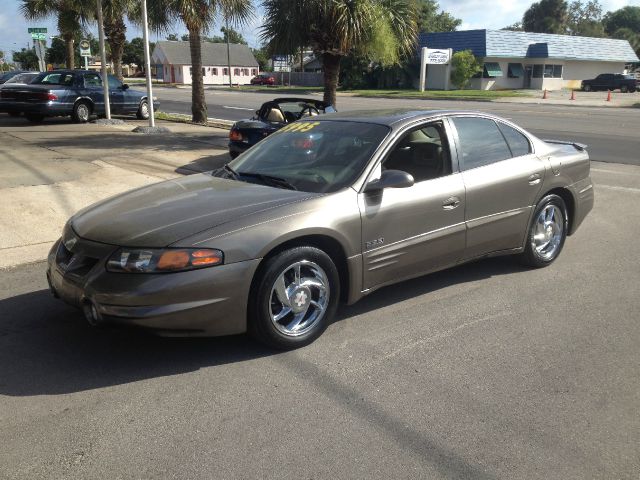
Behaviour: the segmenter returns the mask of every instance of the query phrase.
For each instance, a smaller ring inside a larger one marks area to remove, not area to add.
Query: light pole
[[[146,0],[142,0],[143,12],[143,38],[144,48],[145,68],[145,72],[147,92],[147,102],[149,114],[149,125],[151,128],[155,127],[154,111],[151,78],[150,57],[148,35],[148,23],[147,4]]]
[[[106,119],[111,119],[110,108],[108,79],[106,65],[105,41],[104,36],[104,29],[102,9],[102,0],[96,0],[97,2],[98,25],[99,29],[99,42],[101,57],[101,72],[103,87],[105,114]]]

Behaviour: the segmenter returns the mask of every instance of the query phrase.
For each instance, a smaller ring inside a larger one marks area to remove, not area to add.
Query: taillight
[[[58,96],[54,94],[49,92],[48,94],[47,92],[47,99],[51,101],[57,100],[58,98]]]
[[[32,97],[43,100],[50,101],[58,100],[58,96],[53,93],[49,92],[38,92]]]
[[[239,141],[237,142],[243,141],[244,138],[242,134],[239,130],[235,129],[231,129],[229,133],[229,139],[232,141]]]

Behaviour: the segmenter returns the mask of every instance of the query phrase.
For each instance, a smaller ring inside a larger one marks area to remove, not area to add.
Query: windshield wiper
[[[284,188],[292,190],[298,190],[295,186],[288,181],[283,178],[260,173],[252,172],[238,172],[238,176],[244,176],[256,178],[268,185]]]
[[[224,170],[234,179],[238,180],[239,178],[239,174],[231,167],[227,164],[226,163],[223,167]]]

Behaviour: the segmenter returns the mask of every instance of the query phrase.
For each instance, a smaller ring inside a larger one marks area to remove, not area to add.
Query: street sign
[[[46,34],[42,33],[31,33],[31,36],[33,40],[46,40]]]
[[[80,54],[80,55],[84,57],[88,57],[92,56],[91,53],[90,44],[89,40],[85,39],[83,39],[79,42]]]
[[[449,63],[449,49],[426,49],[426,64],[434,64],[445,65]]]
[[[33,34],[46,34],[47,32],[47,28],[43,27],[29,27],[28,29],[28,33]]]

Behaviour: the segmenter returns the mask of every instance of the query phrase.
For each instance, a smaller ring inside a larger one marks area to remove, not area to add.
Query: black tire
[[[561,253],[568,232],[568,215],[565,202],[559,195],[551,194],[544,197],[537,206],[533,216],[528,230],[524,252],[520,256],[521,262],[526,265],[537,268],[545,267],[551,264]],[[553,211],[551,218],[548,214]],[[542,245],[535,244],[537,242],[542,243]],[[540,219],[546,219],[542,223]],[[560,215],[561,219],[555,216]],[[545,247],[545,240],[548,242]]]
[[[13,117],[17,117],[21,116],[21,112],[8,112],[9,116]]]
[[[620,89],[621,93],[627,93],[629,90],[628,86],[626,85],[622,85]]]
[[[637,87],[630,87],[629,89],[629,93],[635,93],[637,89],[635,88]]]
[[[249,303],[248,329],[250,334],[259,341],[269,346],[279,349],[294,349],[307,345],[320,336],[330,323],[335,313],[340,295],[340,283],[337,268],[329,256],[320,249],[309,246],[300,246],[283,251],[267,259],[256,275],[252,286]],[[288,293],[290,307],[285,306],[279,299],[275,282],[280,278],[284,279],[282,285],[286,285],[287,278],[292,280],[299,264],[299,279],[310,280],[326,287],[322,295],[323,289],[315,286],[307,281],[291,282],[283,291]],[[299,314],[302,319],[298,327],[289,328]],[[288,311],[279,322],[274,317],[285,312],[288,307]],[[297,302],[297,309],[303,308],[301,312],[295,312]],[[299,327],[299,331],[293,330]]]
[[[136,117],[140,120],[148,120],[149,118],[149,107],[147,99],[143,99],[140,104],[138,109],[136,113]]]
[[[35,123],[39,123],[43,121],[44,119],[44,115],[34,114],[25,114],[25,118],[30,122]]]
[[[232,159],[235,159],[239,154],[239,153],[234,151],[230,151],[229,154]]]
[[[72,120],[76,123],[87,123],[90,118],[92,110],[90,103],[86,101],[77,101],[73,108],[72,116]]]
[[[587,84],[586,83],[583,87],[583,90],[586,92],[590,92],[592,89],[591,85]]]

